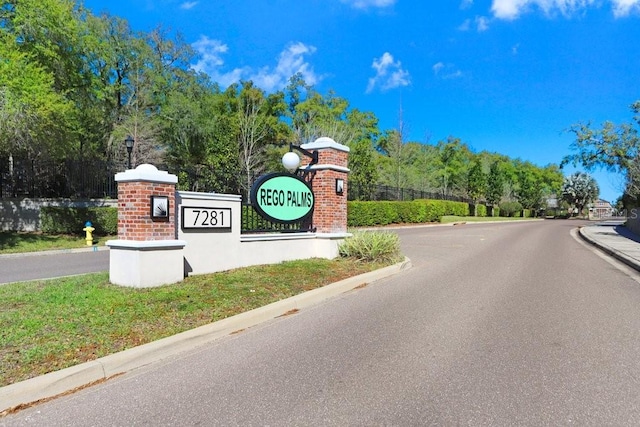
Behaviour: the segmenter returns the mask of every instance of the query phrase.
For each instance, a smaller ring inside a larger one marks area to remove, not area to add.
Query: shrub
[[[358,231],[351,236],[345,239],[339,246],[339,253],[341,257],[350,258],[365,262],[400,262],[403,258],[400,248],[400,241],[398,235],[389,232],[371,231]]]
[[[82,235],[84,226],[87,221],[91,221],[95,229],[95,233],[101,235],[117,235],[117,208],[110,207],[90,208],[47,207],[43,207],[40,213],[41,229],[44,233],[51,234],[61,234]]]
[[[470,203],[468,209],[469,209],[469,213],[472,217],[474,214],[474,210],[475,212],[475,216],[478,217],[486,217],[487,215],[487,208],[485,205],[481,204],[477,204],[475,205]]]
[[[499,205],[500,216],[505,217],[519,217],[522,210],[522,205],[518,201],[514,202],[504,202]]]

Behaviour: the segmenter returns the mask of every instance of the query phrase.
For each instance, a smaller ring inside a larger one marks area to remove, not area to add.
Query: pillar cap
[[[148,164],[142,164],[133,169],[131,169],[124,172],[117,173],[115,176],[115,182],[125,182],[140,181],[162,183],[173,184],[177,184],[178,180],[177,175],[170,174],[166,171],[159,171],[154,165]]]
[[[301,147],[308,150],[315,150],[328,148],[332,148],[339,151],[350,152],[350,147],[340,144],[336,142],[332,139],[328,137],[321,137],[310,143],[302,144]]]

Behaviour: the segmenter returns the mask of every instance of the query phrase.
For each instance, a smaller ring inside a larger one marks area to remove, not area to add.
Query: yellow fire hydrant
[[[86,242],[87,246],[92,246],[93,244],[93,240],[92,233],[95,229],[90,221],[86,221],[84,229],[82,230],[86,232]]]

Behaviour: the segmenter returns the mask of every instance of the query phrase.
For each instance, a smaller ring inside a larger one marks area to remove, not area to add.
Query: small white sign
[[[192,207],[186,207],[182,206],[182,229],[216,229],[231,230],[231,208]]]

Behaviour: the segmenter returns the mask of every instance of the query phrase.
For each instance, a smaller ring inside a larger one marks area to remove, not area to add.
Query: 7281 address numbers
[[[190,207],[182,206],[182,229],[224,229],[231,230],[231,208]]]

